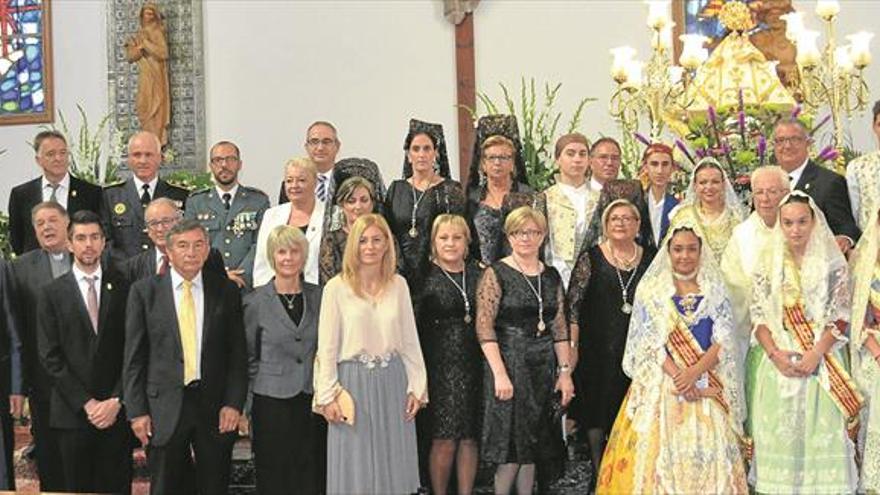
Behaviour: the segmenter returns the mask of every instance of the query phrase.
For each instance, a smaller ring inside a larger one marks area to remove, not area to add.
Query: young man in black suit
[[[41,360],[52,380],[50,424],[58,439],[64,476],[64,490],[73,492],[131,493],[131,436],[121,402],[122,386],[121,382],[125,329],[125,313],[128,285],[124,277],[101,262],[105,239],[99,216],[92,211],[81,211],[72,215],[68,229],[68,245],[74,259],[71,271],[43,287],[38,300],[38,344]]]
[[[226,493],[229,480],[232,447],[237,435],[238,422],[248,388],[246,346],[240,293],[236,285],[225,277],[203,269],[210,247],[208,234],[197,220],[185,219],[173,227],[166,236],[166,250],[171,268],[164,274],[143,279],[132,284],[126,311],[126,336],[123,378],[127,413],[134,433],[146,448],[153,494],[182,493]]]
[[[57,131],[42,131],[35,136],[33,145],[36,153],[36,162],[43,172],[40,177],[14,187],[9,198],[9,230],[10,242],[15,253],[19,255],[39,247],[31,221],[31,209],[40,202],[52,200],[57,202],[71,214],[81,210],[100,211],[103,193],[100,187],[74,177],[69,174],[69,155],[65,137]]]
[[[812,141],[805,126],[797,119],[780,121],[774,128],[774,153],[778,164],[790,177],[792,190],[799,190],[809,194],[818,207],[823,212],[841,250],[845,254],[855,245],[861,234],[853,215],[846,182],[844,177],[813,162],[809,157],[809,149]]]

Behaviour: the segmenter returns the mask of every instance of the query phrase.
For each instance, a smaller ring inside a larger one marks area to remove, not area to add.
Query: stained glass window
[[[52,115],[51,84],[51,50],[49,44],[49,0],[0,0],[0,124],[11,123],[30,123],[51,121]]]

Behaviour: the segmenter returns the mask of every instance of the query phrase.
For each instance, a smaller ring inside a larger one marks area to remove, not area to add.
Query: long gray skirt
[[[396,354],[384,366],[373,361],[372,366],[356,361],[345,361],[337,365],[339,383],[352,395],[355,405],[355,426],[342,423],[329,425],[328,431],[327,494],[414,494],[420,487],[415,423],[405,421],[407,378],[402,360]]]

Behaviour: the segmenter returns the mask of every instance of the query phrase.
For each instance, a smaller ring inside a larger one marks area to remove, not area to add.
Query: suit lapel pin
[[[72,197],[76,197],[77,195],[77,191],[74,189],[73,188],[70,192],[70,194]]]
[[[805,190],[809,190],[810,189],[810,185],[812,184],[808,183],[806,183],[804,188]]]
[[[108,282],[106,285],[106,289],[109,291],[111,291],[113,287],[111,283]]]

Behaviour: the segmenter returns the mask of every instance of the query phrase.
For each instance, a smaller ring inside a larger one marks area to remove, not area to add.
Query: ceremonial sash
[[[704,352],[672,303],[673,319],[673,327],[667,338],[667,348],[675,364],[680,368],[687,368],[696,364],[704,354]],[[725,413],[730,413],[730,408],[723,396],[723,384],[714,371],[709,369],[708,374],[709,386],[718,390],[718,394],[713,394],[710,398],[722,408]]]
[[[829,386],[826,390],[831,398],[848,422],[858,421],[858,414],[864,403],[863,397],[856,387],[851,377],[836,357],[830,353],[825,353],[824,358],[824,364],[829,377]],[[807,352],[813,348],[815,335],[810,322],[806,319],[802,303],[799,301],[792,305],[784,307],[783,323],[786,330],[792,334],[803,352]]]

